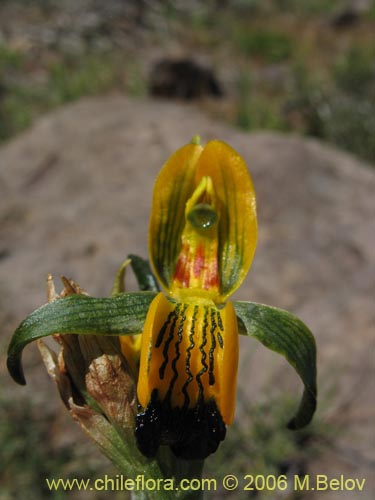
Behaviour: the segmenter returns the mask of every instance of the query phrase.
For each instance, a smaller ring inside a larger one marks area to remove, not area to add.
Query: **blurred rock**
[[[360,20],[360,16],[356,9],[352,7],[348,7],[335,15],[331,20],[331,25],[336,29],[344,29],[351,28],[357,25]]]
[[[189,59],[173,60],[167,59],[163,59],[155,64],[150,75],[150,92],[153,96],[169,98],[178,98],[186,100],[191,100],[201,98],[205,96],[221,97],[223,92],[217,78],[212,70],[203,67],[194,61]]]
[[[133,100],[115,96],[101,99],[86,99],[45,116],[30,129],[0,149],[0,294],[2,313],[8,315],[8,329],[1,335],[4,346],[20,319],[45,302],[44,282],[47,272],[66,275],[78,282],[93,296],[109,295],[116,269],[129,252],[147,256],[147,228],[154,178],[169,155],[199,132],[204,142],[214,137],[225,140],[241,153],[248,163],[258,196],[259,242],[252,269],[236,297],[286,308],[301,317],[315,334],[318,347],[320,404],[317,416],[336,426],[337,420],[344,430],[339,441],[315,467],[316,473],[332,475],[344,470],[351,477],[369,477],[374,452],[369,439],[374,416],[374,401],[370,380],[374,370],[369,348],[373,346],[374,204],[375,179],[372,169],[355,158],[316,141],[268,133],[247,134],[211,120],[196,109],[184,105],[148,100]],[[268,352],[251,339],[241,339],[240,393],[254,404],[262,389],[271,383],[280,391],[301,394],[301,386],[292,370],[277,356]],[[35,349],[31,347],[25,351],[25,370],[33,400],[51,405],[51,394],[56,389],[47,384]],[[28,394],[11,383],[2,364],[0,373],[6,393],[14,397]],[[371,494],[363,492],[361,498],[370,500]],[[330,498],[343,498],[332,491]],[[238,417],[243,418],[239,404]],[[57,397],[52,402],[58,406]]]

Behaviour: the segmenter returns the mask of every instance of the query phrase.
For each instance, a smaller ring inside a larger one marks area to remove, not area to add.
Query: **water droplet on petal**
[[[199,203],[193,207],[193,209],[189,212],[187,217],[190,223],[197,229],[207,229],[213,226],[217,223],[218,219],[218,215],[211,205],[203,203]]]

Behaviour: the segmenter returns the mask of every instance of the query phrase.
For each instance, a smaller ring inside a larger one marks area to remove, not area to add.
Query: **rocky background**
[[[17,387],[5,371],[5,353],[12,332],[28,313],[45,302],[44,280],[47,272],[73,278],[92,295],[109,296],[114,273],[129,252],[147,257],[147,228],[154,178],[169,155],[199,132],[204,142],[214,137],[227,141],[246,159],[257,191],[260,233],[258,246],[251,272],[235,297],[265,303],[290,310],[302,319],[314,333],[318,348],[319,406],[315,420],[307,430],[292,434],[284,427],[303,389],[290,366],[251,339],[242,339],[236,424],[219,450],[206,464],[205,476],[220,479],[226,474],[325,474],[331,477],[366,478],[365,489],[354,498],[372,499],[375,487],[371,473],[374,466],[373,425],[374,416],[373,367],[374,217],[374,174],[370,164],[323,142],[279,133],[241,131],[212,115],[215,101],[200,99],[199,105],[143,96],[125,96],[113,89],[108,96],[85,98],[37,119],[32,127],[7,142],[0,148],[0,432],[1,446],[0,500],[37,496],[41,498],[51,497],[44,484],[44,477],[101,477],[105,472],[114,476],[117,472],[101,457],[66,413],[54,387],[45,372],[35,346],[27,347],[24,358],[27,387]],[[305,492],[301,498],[354,499],[352,491]],[[56,498],[103,498],[75,491]],[[290,490],[272,498],[298,498]],[[206,498],[222,498],[226,492],[219,490]],[[230,498],[250,498],[237,490]],[[129,272],[129,288],[136,286]],[[112,493],[113,498],[124,498],[123,494]]]

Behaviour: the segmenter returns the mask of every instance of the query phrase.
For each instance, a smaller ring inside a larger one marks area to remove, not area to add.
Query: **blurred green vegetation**
[[[288,396],[270,396],[272,389],[268,392],[267,399],[251,405],[245,398],[241,398],[236,412],[246,416],[242,419],[238,419],[235,424],[228,429],[226,438],[218,450],[205,464],[203,477],[211,477],[222,478],[229,474],[235,474],[241,485],[236,491],[236,499],[245,499],[255,497],[260,499],[271,498],[275,492],[266,490],[262,491],[241,491],[245,485],[249,483],[249,479],[244,479],[246,475],[277,476],[286,475],[290,485],[294,475],[304,476],[308,470],[308,464],[319,456],[323,447],[327,444],[334,430],[325,424],[316,416],[311,424],[307,428],[297,431],[291,431],[287,429],[286,424],[298,405],[298,401]],[[300,498],[299,493],[289,491],[287,499],[292,500]],[[218,489],[219,494],[225,495],[225,490]]]
[[[254,86],[250,72],[242,72],[239,76],[237,81],[238,89],[238,98],[237,102],[235,123],[238,127],[247,131],[261,129],[284,131],[288,131],[288,125],[278,110],[281,104],[277,101],[278,97],[273,97],[269,95],[258,95],[253,90]]]
[[[0,499],[24,500],[25,496],[39,498],[45,498],[51,495],[45,483],[45,478],[63,477],[64,465],[74,460],[74,452],[71,448],[61,449],[55,455],[51,450],[51,432],[50,423],[46,417],[37,418],[30,405],[24,400],[19,402],[1,397],[0,402],[1,407],[0,438],[2,445],[0,451],[0,461],[2,465],[0,475],[1,490]],[[64,498],[63,492],[56,492],[53,498],[60,499]]]
[[[87,52],[84,56],[80,54],[60,54],[59,58],[43,67],[45,74],[42,82],[34,81],[24,81],[24,73],[27,67],[27,63],[21,53],[0,45],[0,141],[11,137],[31,124],[34,118],[58,106],[78,99],[83,96],[98,95],[117,90],[127,91],[134,95],[144,95],[147,91],[146,87],[139,74],[139,68],[131,60],[126,64],[121,64],[115,54],[104,52]]]
[[[279,10],[288,11],[292,12],[296,14],[309,15],[320,15],[334,12],[336,9],[348,5],[341,0],[333,0],[329,1],[323,0],[309,0],[305,1],[295,0],[272,0],[269,2],[264,2],[271,7],[278,8]],[[243,1],[247,4],[247,0]]]
[[[305,63],[296,66],[294,73],[294,92],[287,102],[287,107],[299,113],[302,119],[305,134],[324,139],[371,162],[375,160],[375,63],[375,50],[354,45],[348,48],[332,67],[328,83],[323,81],[322,78],[311,76]]]
[[[187,4],[173,0],[157,0],[151,4],[129,0],[127,12],[101,18],[95,25],[78,29],[79,13],[73,38],[68,30],[66,35],[32,49],[25,44],[15,44],[5,36],[0,37],[0,140],[6,140],[30,125],[37,116],[58,106],[84,96],[120,92],[135,96],[147,95],[149,68],[145,54],[151,55],[154,47],[168,50],[171,41],[184,48],[185,53],[204,55],[213,65],[219,76],[227,70],[231,72],[230,83],[223,81],[225,92],[222,105],[215,103],[213,115],[248,131],[264,129],[294,132],[326,140],[371,162],[375,161],[375,112],[375,38],[375,3],[369,4],[367,10],[356,12],[348,25],[337,26],[337,19],[346,12],[347,4],[344,0],[310,0],[303,2],[296,0],[197,0]],[[53,16],[64,15],[70,3],[51,0],[39,0],[32,5],[24,0],[16,0],[17,15],[29,16],[31,26],[34,19],[53,25]],[[203,103],[209,113],[213,109]],[[32,53],[38,50],[38,58]]]
[[[236,26],[234,32],[234,40],[239,49],[245,56],[258,58],[267,63],[277,63],[287,59],[292,55],[292,41],[286,34],[271,30],[258,29],[250,31],[247,26]]]
[[[95,479],[107,475],[114,478],[118,472],[82,434],[82,444],[78,443],[74,448],[68,439],[66,444],[56,443],[56,434],[62,433],[58,423],[54,420],[56,416],[42,413],[43,409],[24,398],[18,400],[0,393],[0,405],[1,409],[0,420],[0,461],[1,465],[0,476],[0,500],[22,500],[33,498],[43,499],[52,498],[56,500],[83,498],[94,498],[98,500],[108,496],[96,492],[94,497],[91,493],[79,493],[77,489],[70,491],[50,491],[46,483],[46,479]],[[112,491],[111,498],[127,500],[128,496],[126,492],[117,493]],[[71,425],[75,425],[72,420]]]

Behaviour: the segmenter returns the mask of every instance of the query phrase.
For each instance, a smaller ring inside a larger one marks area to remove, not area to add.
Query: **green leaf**
[[[301,402],[295,417],[289,422],[288,427],[292,429],[298,429],[308,424],[311,420],[316,408],[317,389],[316,384],[316,347],[313,335],[303,322],[289,312],[269,306],[250,302],[234,302],[234,307],[236,312],[240,334],[248,335],[256,338],[266,347],[283,355],[294,368],[302,379],[305,388]]]
[[[126,269],[130,264],[130,260],[128,257],[121,265],[117,272],[116,273],[112,289],[111,296],[113,296],[126,291],[125,286],[125,277]]]
[[[125,292],[125,273],[128,266],[130,265],[135,275],[140,291],[150,291],[159,292],[160,288],[152,271],[148,260],[146,260],[134,254],[130,254],[117,271],[112,289],[112,296],[113,296],[119,293]]]
[[[139,289],[143,291],[148,291],[159,292],[160,288],[156,279],[151,270],[151,268],[148,260],[146,260],[138,256],[133,254],[129,254],[128,257],[130,260],[130,264],[135,275],[138,283]]]
[[[9,346],[7,364],[9,373],[15,381],[22,385],[26,385],[22,365],[22,352],[25,346],[31,342],[46,336],[59,333],[64,334],[79,334],[112,335],[136,334],[142,331],[144,322],[151,302],[157,294],[153,292],[137,292],[120,294],[110,298],[97,298],[76,294],[55,301],[45,305],[31,313],[20,325],[14,333]]]

